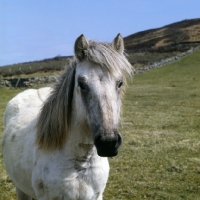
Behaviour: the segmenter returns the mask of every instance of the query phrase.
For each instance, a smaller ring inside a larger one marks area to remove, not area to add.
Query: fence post
[[[15,86],[15,87],[19,87],[18,86],[20,79],[19,77]]]

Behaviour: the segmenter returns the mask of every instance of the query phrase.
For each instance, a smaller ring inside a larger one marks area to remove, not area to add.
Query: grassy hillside
[[[126,50],[128,54],[128,58],[132,65],[136,68],[140,68],[146,65],[148,65],[161,60],[172,57],[182,52],[184,52],[192,48],[200,45],[200,18],[196,18],[198,19],[185,20],[167,25],[162,27],[143,31],[130,35],[124,38],[125,46]]]
[[[111,168],[109,180],[104,195],[104,200],[132,200],[149,199],[154,200],[158,199],[185,200],[196,200],[200,199],[200,121],[200,92],[199,88],[200,82],[200,51],[199,51],[173,64],[167,65],[161,68],[148,71],[142,74],[135,75],[129,83],[123,103],[123,113],[121,126],[121,130],[123,137],[123,144],[117,157],[109,159]],[[10,200],[15,198],[13,186],[6,174],[2,162],[2,157],[1,155],[0,166],[0,200],[6,199]],[[14,96],[19,91],[13,90],[0,90],[0,111],[1,115],[0,124],[0,130],[3,130],[2,113],[8,100]]]

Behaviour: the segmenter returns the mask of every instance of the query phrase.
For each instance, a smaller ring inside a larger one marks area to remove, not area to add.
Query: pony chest
[[[87,163],[77,161],[74,168],[74,173],[71,173],[70,176],[64,179],[65,191],[69,196],[69,199],[97,199],[99,194],[101,194],[105,188],[108,177],[109,168],[107,165],[101,166],[99,165],[95,166],[90,165]]]
[[[108,158],[104,159],[100,158],[100,163],[99,159],[95,160],[92,160],[85,162],[84,158],[77,158],[79,159],[72,160],[64,165],[61,163],[57,163],[52,167],[47,167],[47,165],[43,166],[38,166],[37,175],[32,177],[38,177],[34,180],[34,184],[37,191],[36,193],[40,193],[40,195],[44,194],[48,194],[50,196],[59,196],[61,195],[65,197],[64,199],[97,199],[96,197],[101,193],[102,193],[106,185],[107,179],[108,179],[109,167],[107,159]]]

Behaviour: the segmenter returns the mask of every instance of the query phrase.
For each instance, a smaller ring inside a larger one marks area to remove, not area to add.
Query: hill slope
[[[197,41],[200,42],[200,18],[195,19],[187,20],[186,20],[179,22],[174,23],[160,28],[157,28],[139,32],[131,35],[124,38],[126,49],[130,50],[132,49],[136,49],[154,47],[164,46],[174,44],[185,42],[193,42]]]

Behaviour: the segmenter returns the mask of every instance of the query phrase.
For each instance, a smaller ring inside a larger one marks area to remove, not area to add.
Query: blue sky
[[[0,66],[18,63],[39,60],[54,57],[58,55],[64,56],[73,55],[73,46],[76,38],[83,33],[89,39],[94,39],[100,41],[111,42],[118,33],[121,33],[124,37],[137,32],[153,28],[157,28],[168,24],[186,19],[200,18],[200,0],[164,0],[160,1],[156,0],[28,0],[0,0]]]

